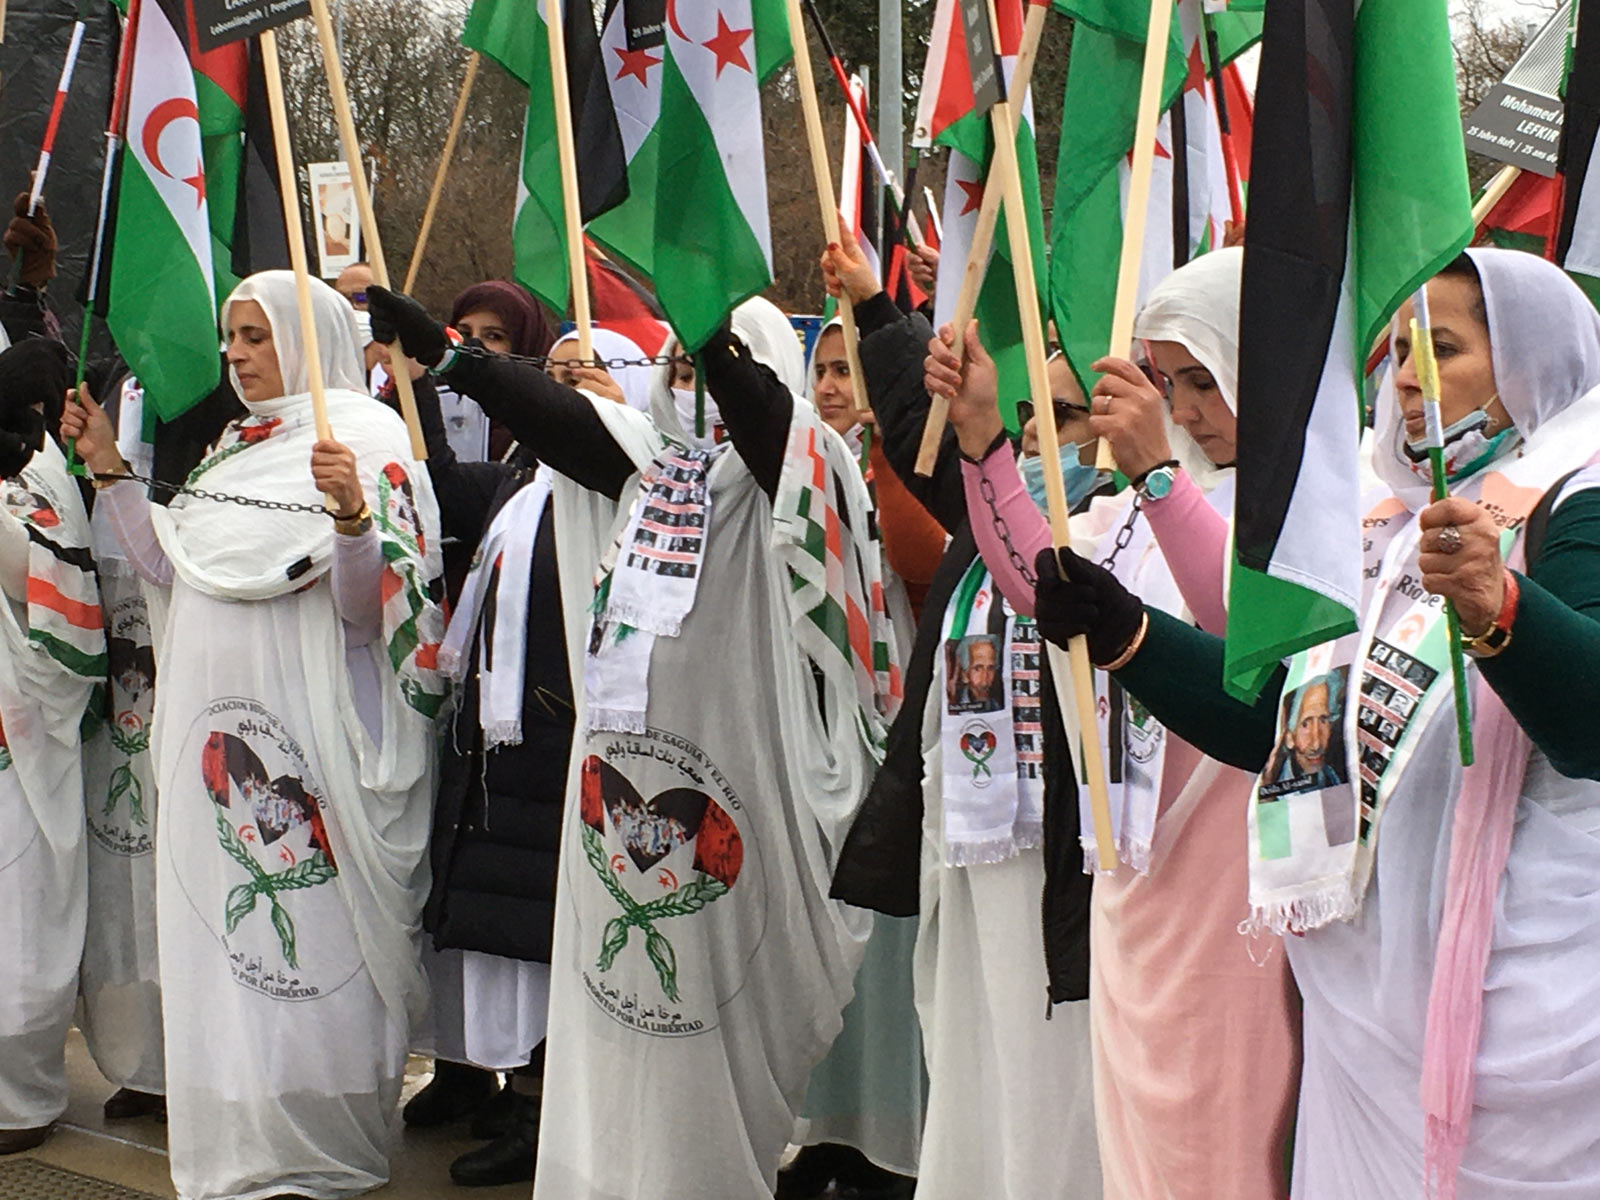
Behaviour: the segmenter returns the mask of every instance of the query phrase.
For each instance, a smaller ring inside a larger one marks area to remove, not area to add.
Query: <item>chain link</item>
[[[147,477],[130,470],[118,473],[96,474],[96,480],[123,481],[139,482],[151,488],[175,495],[184,495],[198,499],[282,512],[316,514],[326,516],[332,519],[335,515],[324,506],[247,497],[215,492]]]
[[[546,370],[553,362],[564,367],[582,366],[610,370],[614,368],[637,367],[653,367],[679,365],[693,365],[693,359],[684,355],[659,355],[633,359],[623,358],[553,359],[547,355],[520,355],[492,351],[484,347],[457,343],[453,348],[457,356],[523,363]]]
[[[1129,514],[1117,534],[1110,554],[1099,564],[1106,570],[1113,573],[1118,556],[1131,542],[1141,510],[1143,497],[1136,490]]]
[[[979,491],[989,509],[992,523],[995,530],[999,535],[1006,550],[1010,563],[1027,585],[1031,588],[1036,586],[1037,579],[1030,565],[1023,558],[1013,543],[1008,525],[997,508],[997,498],[993,484],[985,472],[980,475]]]

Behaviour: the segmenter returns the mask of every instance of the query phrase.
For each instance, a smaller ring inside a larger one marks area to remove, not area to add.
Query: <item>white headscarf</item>
[[[1502,456],[1570,458],[1556,443],[1570,441],[1572,420],[1557,420],[1600,387],[1600,313],[1561,268],[1527,252],[1475,247],[1466,252],[1478,271],[1487,317],[1493,369],[1498,394],[1523,441]],[[1385,374],[1376,405],[1374,465],[1379,477],[1414,511],[1429,502],[1429,486],[1412,472],[1403,451],[1404,419],[1395,386],[1392,366]],[[1600,443],[1600,435],[1589,429],[1580,439],[1591,453]],[[1546,484],[1564,474],[1552,465]]]
[[[793,325],[775,305],[761,297],[753,297],[739,305],[732,313],[730,324],[732,332],[743,341],[756,361],[768,367],[782,384],[796,397],[805,398],[808,394],[806,383],[806,366]],[[705,398],[706,438],[694,438],[693,421],[681,416],[670,382],[672,368],[663,368],[654,378],[650,415],[663,436],[686,445],[706,448],[713,445],[711,431],[719,418],[717,406],[708,391]],[[679,353],[675,342],[671,353]]]
[[[228,335],[230,306],[239,301],[254,301],[262,307],[271,328],[286,397],[310,392],[310,384],[301,332],[295,274],[287,270],[271,270],[250,275],[238,285],[223,304],[218,317],[223,336]],[[363,353],[355,312],[344,297],[321,280],[309,281],[316,333],[326,389],[343,389],[365,395],[367,391]],[[229,374],[233,387],[248,407],[236,371],[230,365]]]
[[[1141,339],[1179,342],[1212,374],[1229,411],[1236,414],[1240,300],[1243,260],[1243,248],[1233,247],[1209,252],[1173,272],[1154,288],[1134,321],[1134,335]],[[1168,418],[1168,436],[1174,455],[1203,489],[1210,490],[1228,469],[1215,465],[1184,430],[1174,425]]]
[[[650,413],[652,393],[659,372],[657,368],[645,366],[607,368],[608,373],[621,389],[627,406],[639,412]],[[620,332],[595,326],[591,333],[591,342],[594,358],[602,360],[630,359],[639,360],[647,357],[641,347]],[[552,357],[557,348],[569,342],[576,342],[579,335],[574,331],[559,338],[550,351]]]

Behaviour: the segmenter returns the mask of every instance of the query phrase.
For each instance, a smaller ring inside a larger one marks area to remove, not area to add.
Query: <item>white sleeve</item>
[[[332,570],[332,584],[337,612],[345,625],[347,644],[351,646],[365,645],[380,636],[382,616],[382,575],[385,565],[376,528],[370,527],[358,537],[335,534]]]
[[[105,508],[109,522],[129,562],[143,580],[162,587],[170,586],[174,577],[174,567],[161,547],[151,519],[151,502],[140,484],[130,480],[124,480],[99,491],[95,503]]]
[[[0,588],[8,598],[18,603],[26,603],[29,550],[29,540],[25,525],[9,512],[0,508]]]

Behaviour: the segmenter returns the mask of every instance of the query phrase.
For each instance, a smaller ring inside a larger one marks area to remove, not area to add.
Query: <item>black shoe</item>
[[[497,1078],[494,1072],[437,1059],[432,1080],[408,1101],[401,1113],[405,1124],[419,1129],[443,1126],[473,1114],[483,1102],[491,1097],[497,1089]]]
[[[879,1167],[858,1153],[859,1163],[836,1177],[837,1197],[841,1200],[912,1200],[916,1185],[916,1178],[898,1175]]]
[[[0,1156],[24,1152],[40,1145],[48,1138],[55,1128],[54,1121],[43,1126],[16,1130],[0,1130]]]
[[[165,1118],[166,1102],[163,1096],[147,1093],[129,1088],[121,1088],[104,1102],[103,1109],[104,1119],[108,1121],[126,1120],[146,1116]]]
[[[847,1147],[825,1143],[802,1147],[796,1157],[778,1172],[775,1200],[821,1200],[827,1193],[837,1175],[849,1165]]]
[[[505,1134],[484,1146],[459,1157],[450,1165],[450,1178],[459,1187],[480,1187],[529,1182],[533,1180],[539,1132],[541,1106],[539,1098],[513,1092],[513,1117],[511,1127]]]
[[[515,1113],[514,1092],[508,1083],[481,1103],[472,1118],[470,1129],[471,1136],[476,1139],[487,1141],[499,1138],[510,1130]]]

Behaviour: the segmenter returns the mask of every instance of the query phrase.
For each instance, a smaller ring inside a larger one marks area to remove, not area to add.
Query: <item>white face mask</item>
[[[696,389],[673,387],[672,391],[677,413],[686,438],[696,448],[705,449],[716,445],[722,439],[718,436],[725,428],[720,419],[720,412],[715,402],[707,391],[704,401],[704,437],[696,436]]]
[[[1515,427],[1509,426],[1493,435],[1487,434],[1486,430],[1490,419],[1485,409],[1477,409],[1467,414],[1443,430],[1444,462],[1447,480],[1452,483],[1468,477],[1500,455],[1516,435]],[[1432,483],[1432,471],[1425,442],[1407,440],[1402,444],[1406,463],[1411,472],[1421,480]]]

